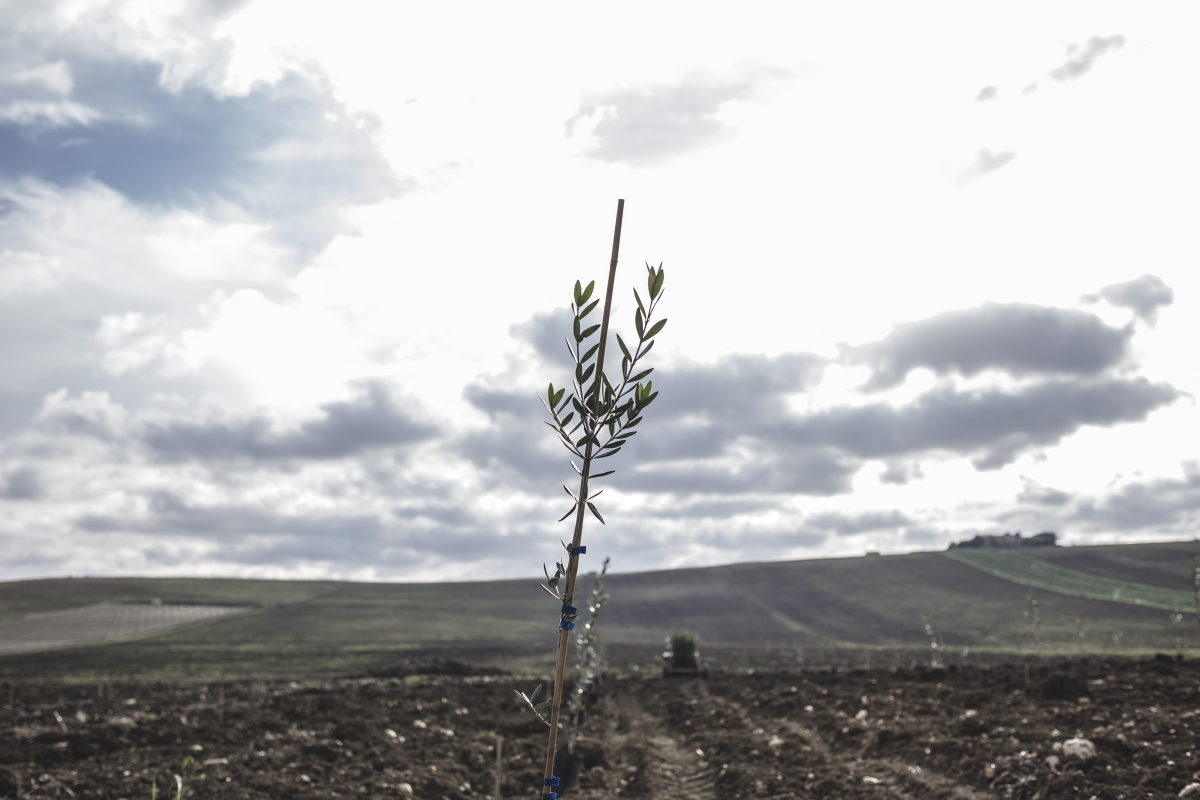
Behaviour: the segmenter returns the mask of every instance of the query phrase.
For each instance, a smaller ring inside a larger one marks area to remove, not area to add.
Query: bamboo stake
[[[593,408],[599,403],[602,391],[604,361],[622,225],[624,200],[618,199],[613,241],[595,372],[595,382],[591,393]],[[581,473],[578,505],[568,566],[567,580],[563,605],[573,605],[579,555],[574,551],[580,546],[588,494],[588,481],[592,457],[593,440],[590,435],[585,447]],[[570,632],[560,626],[549,735],[544,774],[544,779],[548,781],[552,779],[566,663]],[[552,789],[544,783],[542,791],[543,797]],[[594,428],[585,428],[589,433],[594,432]]]

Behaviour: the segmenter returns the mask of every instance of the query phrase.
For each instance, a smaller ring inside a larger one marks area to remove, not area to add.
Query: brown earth
[[[585,758],[581,788],[565,794],[579,798],[863,798],[1096,798],[1171,797],[1200,777],[1198,666],[1163,660],[931,670],[860,670],[838,673],[714,674],[710,679],[613,678],[601,685],[578,749]],[[402,667],[387,675],[356,679],[192,684],[16,684],[3,687],[0,715],[0,797],[148,798],[156,776],[161,794],[184,755],[197,759],[186,775],[194,798],[408,797],[486,800],[494,795],[496,746],[501,736],[502,797],[537,797],[547,729],[519,706],[512,689],[532,689],[536,682],[443,663],[416,676]],[[1092,740],[1098,755],[1085,761],[1063,755],[1055,746],[1074,736]]]

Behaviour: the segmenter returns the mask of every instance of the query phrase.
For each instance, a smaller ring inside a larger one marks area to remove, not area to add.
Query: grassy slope
[[[794,643],[808,648],[826,642],[870,646],[908,646],[925,641],[921,616],[932,614],[941,639],[953,647],[1017,648],[1031,639],[1022,622],[1026,588],[933,552],[900,556],[753,564],[611,578],[613,598],[605,625],[621,638],[657,639],[676,623],[696,630],[707,642],[731,644]],[[1047,592],[1040,595],[1045,641],[1074,646],[1076,617],[1085,623],[1085,643],[1095,650],[1115,630],[1123,630],[1122,645],[1149,648],[1167,646],[1171,633],[1165,614],[1157,610]]]
[[[1131,581],[1156,586],[1183,590],[1190,593],[1188,565],[1193,557],[1200,556],[1200,540],[1136,545],[1113,545],[1066,548],[1034,548],[1023,552],[1034,558],[1053,564],[1116,580]]]
[[[184,603],[265,606],[288,602],[315,595],[337,586],[337,582],[166,578],[61,578],[0,583],[0,619],[23,616],[27,614],[62,610],[100,603],[146,600],[157,597],[167,603]]]
[[[972,549],[949,551],[947,557],[975,567],[991,575],[1029,587],[1054,591],[1073,596],[1141,605],[1167,610],[1187,609],[1193,605],[1193,596],[1190,591],[1094,574],[1061,566],[1045,559],[1032,558],[1019,551]],[[1187,572],[1182,571],[1186,579]]]
[[[44,674],[99,675],[153,671],[167,674],[277,672],[355,668],[438,654],[473,658],[524,657],[549,652],[554,639],[555,607],[531,580],[462,584],[358,584],[354,583],[147,579],[63,579],[0,584],[0,616],[69,607],[125,598],[161,597],[165,602],[238,602],[264,606],[252,615],[133,641],[0,657],[0,676]],[[1026,588],[935,552],[908,555],[751,564],[611,576],[608,587],[612,595],[603,625],[608,642],[643,643],[650,655],[674,626],[685,626],[700,632],[703,643],[751,647],[778,645],[811,649],[836,645],[909,648],[926,644],[920,616],[931,613],[943,642],[952,649],[1029,650],[1031,637],[1022,624]],[[1111,634],[1120,629],[1122,648],[1169,649],[1178,630],[1156,609],[1040,591],[1043,639],[1052,650],[1076,650],[1075,618],[1082,620],[1087,650],[1095,652],[1111,647]],[[1164,583],[1198,549],[1193,542],[1172,547],[1139,545],[1108,548],[1062,548],[1043,558],[1067,569],[1119,571],[1125,567],[1143,580]],[[1196,647],[1196,626],[1192,620],[1184,627],[1185,646]]]

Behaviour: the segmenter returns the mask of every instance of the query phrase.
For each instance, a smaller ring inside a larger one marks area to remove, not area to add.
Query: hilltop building
[[[978,535],[967,541],[950,544],[948,549],[963,548],[995,548],[1006,549],[1036,547],[1057,547],[1056,534],[1052,532],[1042,532],[1023,539],[1020,532],[1014,533],[1007,533],[996,535]]]

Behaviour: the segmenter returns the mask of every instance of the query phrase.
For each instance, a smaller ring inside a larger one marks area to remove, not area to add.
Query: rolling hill
[[[612,575],[607,585],[612,597],[602,624],[605,638],[620,659],[651,663],[664,636],[677,626],[699,632],[707,653],[767,649],[813,662],[834,652],[929,652],[924,622],[930,619],[945,652],[1006,655],[1034,652],[1034,632],[1023,616],[1028,588],[1036,589],[1041,618],[1038,636],[1046,653],[1168,651],[1179,636],[1186,649],[1200,646],[1191,607],[1183,623],[1173,622],[1165,608],[1190,597],[1187,564],[1200,553],[1200,541],[1155,544],[1041,549],[962,555],[964,551],[747,564]],[[66,578],[0,583],[0,620],[97,604],[158,598],[164,603],[254,606],[253,612],[121,641],[0,656],[0,677],[200,676],[219,674],[285,674],[372,669],[402,659],[428,659],[439,656],[520,666],[538,664],[550,653],[556,621],[554,604],[531,581],[425,584],[135,578]]]

